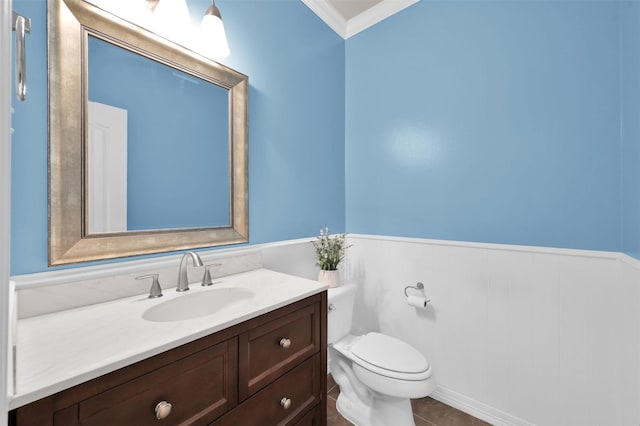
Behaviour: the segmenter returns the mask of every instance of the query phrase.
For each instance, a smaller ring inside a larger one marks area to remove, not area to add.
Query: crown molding
[[[382,2],[377,4],[371,8],[347,21],[346,32],[346,39],[380,22],[389,17],[418,2],[420,0],[383,0]]]
[[[308,7],[331,28],[345,40],[347,37],[347,21],[331,6],[324,0],[301,0]]]
[[[398,12],[418,2],[420,0],[384,0],[362,13],[347,21],[325,0],[301,0],[308,7],[342,38],[346,39],[376,24]]]

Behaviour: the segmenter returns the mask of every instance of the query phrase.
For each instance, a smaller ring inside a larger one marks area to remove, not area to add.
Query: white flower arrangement
[[[344,258],[346,249],[352,246],[346,246],[346,233],[337,234],[333,237],[330,235],[328,226],[320,229],[320,235],[318,236],[316,241],[312,241],[316,251],[317,263],[322,270],[332,271],[337,269],[339,264]]]

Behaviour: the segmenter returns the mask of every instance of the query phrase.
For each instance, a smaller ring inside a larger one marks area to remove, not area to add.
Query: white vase
[[[318,281],[328,285],[331,288],[339,286],[339,270],[319,270]]]

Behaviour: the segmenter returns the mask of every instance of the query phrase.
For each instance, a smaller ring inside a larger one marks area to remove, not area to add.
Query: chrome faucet
[[[188,259],[190,258],[194,266],[203,266],[203,262],[199,255],[196,252],[191,251],[185,252],[181,260],[178,276],[178,282],[176,291],[180,292],[189,291],[187,270],[188,263]]]

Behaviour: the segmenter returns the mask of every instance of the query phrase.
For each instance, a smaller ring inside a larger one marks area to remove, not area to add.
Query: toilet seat
[[[373,332],[351,339],[346,339],[345,345],[335,345],[337,349],[351,359],[354,363],[371,372],[394,379],[412,381],[421,381],[429,378],[432,373],[429,363],[421,353],[407,343],[388,335]]]

